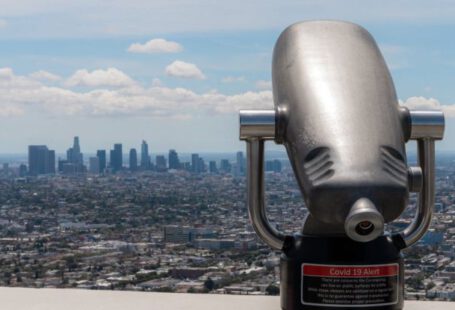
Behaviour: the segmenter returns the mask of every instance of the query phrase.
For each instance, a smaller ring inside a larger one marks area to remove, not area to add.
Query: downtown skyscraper
[[[141,162],[140,167],[141,165],[141,169],[146,170],[150,169],[151,165],[151,159],[149,153],[148,145],[146,141],[144,140],[143,139],[141,146]]]
[[[81,152],[79,141],[79,137],[77,136],[75,136],[73,140],[73,146],[67,150],[67,161],[70,163],[77,165],[82,165],[83,163],[83,155]]]
[[[43,145],[30,145],[28,148],[28,153],[29,175],[33,176],[45,174],[55,174],[55,150],[49,150],[47,146]]]
[[[174,169],[176,170],[181,169],[181,166],[179,158],[177,152],[173,149],[171,149],[170,151],[169,149],[168,160],[169,169]]]
[[[138,169],[137,152],[135,148],[131,148],[129,154],[129,169],[132,171],[136,171]]]
[[[89,172],[93,174],[99,174],[100,172],[99,161],[99,157],[95,156],[97,157],[90,157],[89,160]]]
[[[122,169],[123,165],[123,161],[122,144],[118,143],[119,144],[114,144],[114,149],[110,151],[110,167],[114,173]]]
[[[73,146],[67,150],[67,157],[66,161],[59,161],[59,170],[65,173],[70,174],[77,173],[81,173],[85,171],[85,168],[83,162],[83,155],[80,148],[79,137],[75,136],[73,139]]]
[[[240,151],[236,153],[236,162],[234,174],[237,176],[241,176],[245,175],[246,169],[245,170],[246,165],[246,161],[242,151]]]
[[[191,153],[191,171],[195,173],[201,173],[205,172],[206,168],[205,167],[205,163],[203,159],[197,153],[193,153],[192,155]]]
[[[97,150],[96,156],[98,157],[99,165],[99,173],[104,173],[107,166],[106,164],[107,164],[106,154],[106,150]]]
[[[167,170],[167,165],[165,156],[161,155],[157,155],[156,158],[156,171],[163,172]]]

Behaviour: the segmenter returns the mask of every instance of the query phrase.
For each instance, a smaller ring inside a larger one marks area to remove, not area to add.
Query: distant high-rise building
[[[156,158],[156,170],[162,172],[162,171],[166,171],[167,166],[166,164],[166,160],[165,156],[161,155],[157,155]]]
[[[245,159],[243,155],[243,152],[239,151],[236,155],[236,159],[237,173],[240,175],[244,175],[245,173]]]
[[[71,162],[72,163],[82,163],[83,161],[83,156],[80,150],[79,137],[75,136],[73,142],[73,146],[67,150],[67,161]]]
[[[206,171],[205,163],[203,159],[204,158],[199,157],[197,171],[198,173],[202,173]]]
[[[170,149],[168,157],[169,169],[180,169],[181,167],[178,155],[176,151],[172,149]]]
[[[209,172],[213,174],[217,173],[218,172],[217,165],[216,161],[210,161],[209,164]]]
[[[99,157],[90,157],[89,160],[89,172],[93,174],[99,174],[100,172]]]
[[[34,176],[44,174],[51,174],[55,173],[55,151],[49,149],[44,145],[29,145],[28,150],[29,174]]]
[[[19,167],[19,176],[21,177],[25,177],[27,174],[27,165],[23,164],[22,163]]]
[[[66,161],[65,161],[62,166],[62,168],[61,172],[64,174],[71,175],[76,174],[76,166],[73,164]]]
[[[226,173],[230,173],[231,171],[231,165],[228,159],[222,159],[220,163],[220,168],[221,172]]]
[[[123,165],[123,161],[122,144],[118,143],[119,144],[114,144],[114,149],[110,151],[110,166],[113,172],[116,172],[122,169]]]
[[[183,162],[182,165],[184,170],[191,172],[192,170],[191,163],[189,162]]]
[[[79,137],[77,135],[73,140],[73,145],[72,150],[73,148],[73,154],[74,158],[73,161],[76,162],[82,162],[83,160],[83,155],[82,155],[79,141]]]
[[[145,140],[143,140],[141,146],[141,163],[140,165],[143,170],[147,170],[150,169],[151,163],[151,161],[149,153],[148,145]]]
[[[67,159],[65,164],[71,164],[75,167],[74,168],[75,173],[82,172],[84,171],[83,160],[83,154],[81,153],[79,141],[79,137],[75,136],[73,140],[73,146],[68,149],[67,152]]]
[[[58,172],[62,173],[63,171],[63,165],[67,164],[68,162],[69,161],[65,160],[59,158],[58,161],[57,166]]]
[[[111,149],[109,153],[110,154],[109,159],[110,157],[109,165],[108,165],[111,170],[115,172],[114,165],[115,165],[114,160],[115,162],[116,153],[115,155],[115,150]]]
[[[138,167],[137,154],[137,152],[135,148],[131,148],[129,154],[129,169],[132,171],[136,171]]]
[[[276,159],[274,160],[269,160],[265,162],[265,171],[272,172],[277,172],[277,173],[281,172],[282,168],[282,164],[280,160]]]
[[[191,155],[191,162],[192,172],[196,173],[200,172],[199,169],[199,155],[196,153],[192,154]]]
[[[280,160],[276,159],[274,161],[274,171],[277,172],[281,172],[282,170],[282,162]]]
[[[55,151],[53,150],[49,150],[48,153],[48,160],[47,165],[48,173],[53,174],[55,174],[56,171],[55,170],[56,163],[55,158]]]
[[[99,163],[99,173],[104,173],[104,172],[106,168],[106,161],[107,163],[106,156],[106,151],[104,150],[97,150],[97,152],[96,156],[98,157]]]
[[[59,160],[58,163],[58,170],[60,173],[67,174],[74,174],[82,172],[80,168],[79,164],[72,163],[67,160]]]

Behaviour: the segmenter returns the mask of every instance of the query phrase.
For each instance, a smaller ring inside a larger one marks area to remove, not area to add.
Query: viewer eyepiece
[[[374,224],[373,224],[369,221],[361,221],[356,227],[356,232],[360,235],[367,235],[371,233],[374,229]]]
[[[373,203],[368,198],[360,198],[352,206],[350,211],[345,221],[345,231],[348,236],[355,241],[362,242],[368,242],[373,240],[383,234],[384,218]]]

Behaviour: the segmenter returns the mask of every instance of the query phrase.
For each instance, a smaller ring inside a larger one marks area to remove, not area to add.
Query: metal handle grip
[[[264,144],[265,140],[272,140],[275,135],[275,112],[272,110],[252,110],[248,111],[240,111],[240,139],[245,140],[247,144],[247,182],[248,210],[251,223],[256,233],[267,245],[276,250],[282,250],[284,243],[285,235],[274,228],[267,219],[265,202],[264,169]]]
[[[435,140],[442,140],[444,129],[444,116],[442,112],[436,111],[408,111],[402,110],[409,115],[408,119],[409,135],[409,139],[417,140],[418,158],[419,165],[422,171],[423,177],[423,181],[422,188],[420,192],[418,206],[416,214],[412,222],[404,231],[400,233],[401,237],[404,242],[404,247],[409,247],[421,239],[428,229],[431,223],[434,204],[435,192]]]

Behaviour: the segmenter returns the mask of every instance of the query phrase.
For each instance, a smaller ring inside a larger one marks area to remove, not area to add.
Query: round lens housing
[[[375,227],[373,223],[369,221],[363,221],[359,223],[358,223],[355,229],[358,234],[364,236],[369,234],[374,231]]]

